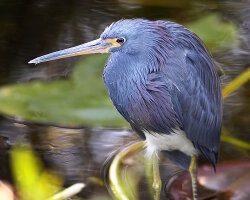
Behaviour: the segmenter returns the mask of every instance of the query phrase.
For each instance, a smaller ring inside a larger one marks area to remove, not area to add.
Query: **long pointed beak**
[[[83,55],[87,54],[102,53],[108,53],[109,49],[113,46],[112,45],[111,43],[105,43],[107,42],[100,40],[102,39],[98,39],[87,43],[70,48],[63,50],[59,51],[44,55],[40,57],[34,59],[28,62],[29,63],[34,63],[36,64],[44,62],[58,59],[75,56]]]

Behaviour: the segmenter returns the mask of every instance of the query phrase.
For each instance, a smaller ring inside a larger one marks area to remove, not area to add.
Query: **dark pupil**
[[[118,38],[116,41],[116,42],[122,44],[120,43],[124,43],[124,38]]]

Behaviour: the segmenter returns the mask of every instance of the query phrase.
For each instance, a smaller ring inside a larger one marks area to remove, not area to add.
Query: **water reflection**
[[[90,198],[96,195],[108,196],[108,194],[103,181],[106,181],[106,186],[109,187],[108,172],[108,168],[112,160],[112,156],[120,149],[125,147],[132,141],[138,140],[138,138],[132,131],[121,129],[110,129],[88,128],[74,129],[40,124],[31,124],[29,123],[23,124],[14,120],[2,118],[0,123],[2,128],[0,132],[0,142],[1,146],[0,153],[0,159],[1,163],[0,170],[0,179],[7,180],[11,180],[11,175],[9,163],[5,161],[9,160],[9,153],[8,149],[15,144],[21,143],[29,143],[33,148],[41,157],[46,167],[55,170],[60,177],[63,177],[65,185],[68,186],[77,182],[84,182],[88,186],[81,192],[80,197]],[[151,199],[150,192],[150,181],[152,179],[147,180],[146,173],[148,166],[144,164],[144,150],[141,153],[137,152],[131,154],[122,161],[122,166],[119,173],[122,175],[124,183],[132,187],[129,177],[133,176],[133,183],[139,183],[138,190],[139,199]],[[170,162],[165,157],[161,157],[161,163],[160,168],[165,190],[162,194],[162,198],[174,196],[190,196],[191,192],[189,174],[185,173],[176,166]],[[212,166],[208,166],[201,168],[199,174],[206,178],[210,178],[212,180],[204,182],[205,179],[201,177],[201,183],[207,187],[214,182],[217,184],[221,184],[217,177],[222,177],[229,184],[232,177],[228,176],[233,169],[236,173],[235,178],[243,178],[249,169],[249,161],[246,164],[242,163],[235,165],[224,164],[225,167],[219,165],[217,175],[212,178]],[[233,159],[229,156],[233,153],[239,156],[237,159],[247,159],[249,155],[240,153],[235,149],[229,152],[227,157],[223,150],[223,155],[220,161]],[[206,197],[217,194],[215,192],[201,187],[200,196]],[[223,143],[223,148],[227,149],[231,146]],[[200,164],[208,162],[204,160],[200,160]],[[242,182],[245,188],[246,182]],[[224,188],[218,187],[219,191]],[[6,129],[8,132],[8,137],[6,134]],[[237,174],[238,169],[241,173]]]
[[[7,120],[3,118],[1,121],[1,126],[9,131],[9,127],[12,127],[12,133],[5,137],[5,132],[3,129],[0,134],[1,154],[0,159],[5,161],[1,162],[0,171],[0,179],[10,180],[11,174],[9,164],[7,161],[9,156],[7,149],[11,146],[20,142],[25,143],[30,143],[35,151],[41,156],[46,166],[56,171],[60,176],[64,178],[66,186],[79,182],[87,183],[87,190],[83,192],[83,195],[91,196],[97,193],[102,193],[106,194],[106,190],[103,183],[102,173],[101,169],[107,157],[122,146],[131,141],[138,139],[136,135],[127,130],[111,129],[96,129],[98,128],[90,129],[86,128],[78,129],[74,129],[32,124],[21,125],[21,124],[14,121]]]

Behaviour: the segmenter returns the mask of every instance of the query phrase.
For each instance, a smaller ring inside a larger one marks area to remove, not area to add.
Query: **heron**
[[[159,153],[163,152],[171,161],[184,169],[189,170],[191,177],[193,199],[197,199],[197,156],[202,155],[212,164],[215,172],[219,153],[222,116],[222,97],[220,81],[213,59],[204,43],[197,35],[184,26],[174,22],[161,20],[153,21],[145,19],[137,18],[133,19],[124,19],[114,22],[104,30],[99,39],[73,47],[38,57],[29,62],[35,64],[68,57],[98,53],[110,53],[109,57],[104,68],[103,78],[109,97],[118,111],[129,123],[134,131],[145,141],[146,157],[153,160],[153,180],[154,198],[158,200],[162,185],[159,172]]]

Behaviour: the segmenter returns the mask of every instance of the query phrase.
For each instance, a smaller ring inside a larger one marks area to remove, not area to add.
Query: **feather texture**
[[[130,123],[132,128],[143,138],[146,139],[144,133],[173,134],[175,129],[179,129],[183,131],[196,149],[208,159],[212,163],[215,168],[218,157],[220,142],[220,134],[222,115],[222,98],[219,78],[217,74],[211,57],[202,41],[193,33],[186,28],[173,22],[159,21],[152,22],[147,20],[140,19],[124,20],[115,23],[102,34],[103,38],[115,37],[126,37],[126,44],[120,48],[111,50],[111,55],[104,70],[103,78],[109,94],[116,108],[126,120]],[[171,151],[166,147],[168,156],[173,159],[175,154],[179,156],[174,161],[186,168],[187,164],[183,161],[190,161],[184,153],[179,151],[177,147]]]

